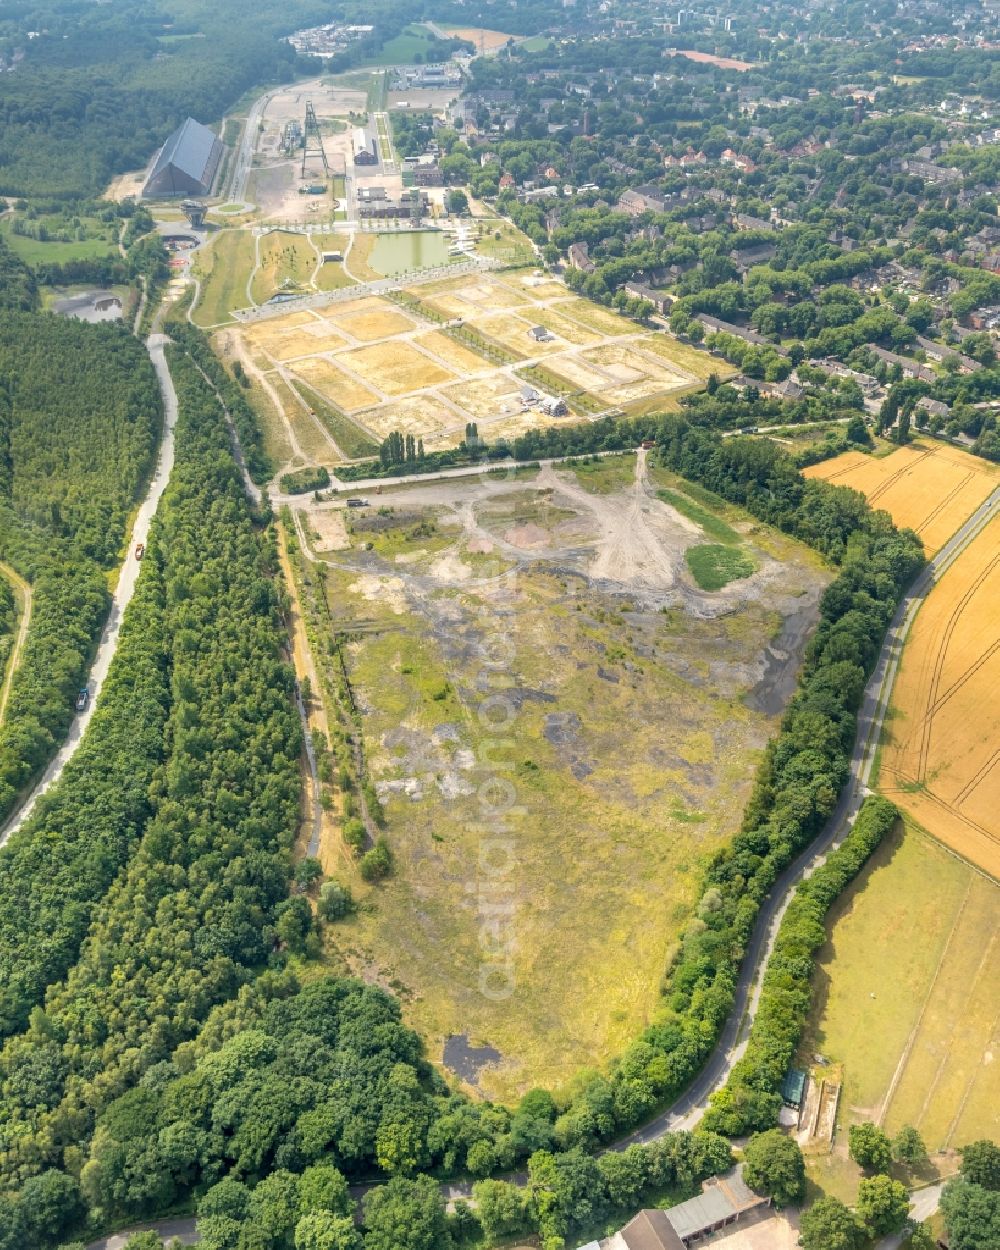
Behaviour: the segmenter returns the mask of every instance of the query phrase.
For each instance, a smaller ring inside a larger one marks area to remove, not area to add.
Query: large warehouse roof
[[[168,139],[161,149],[144,189],[144,194],[151,196],[166,196],[182,194],[204,195],[210,192],[223,150],[222,143],[211,130],[189,117]]]

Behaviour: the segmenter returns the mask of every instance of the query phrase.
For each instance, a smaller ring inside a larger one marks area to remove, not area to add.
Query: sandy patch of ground
[[[351,544],[346,529],[343,511],[337,510],[328,510],[322,511],[317,509],[305,515],[305,522],[311,531],[311,547],[318,553],[348,549]]]
[[[387,608],[395,615],[403,615],[408,609],[405,591],[405,583],[402,578],[372,574],[363,574],[347,588],[351,593],[359,595],[367,601],[376,602]]]
[[[463,382],[443,389],[442,394],[465,411],[476,421],[484,421],[519,411],[521,407],[518,385],[508,374],[498,373],[491,376]]]
[[[754,1213],[745,1217],[736,1228],[701,1243],[713,1250],[797,1250],[799,1234],[797,1217],[792,1213],[768,1211],[760,1214]]]

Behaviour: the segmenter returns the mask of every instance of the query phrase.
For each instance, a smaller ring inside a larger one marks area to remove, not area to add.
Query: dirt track
[[[0,698],[0,723],[3,722],[14,676],[17,669],[30,624],[33,599],[31,587],[12,567],[0,561],[0,573],[12,584],[15,591],[21,597],[21,607],[17,633],[8,660]]]

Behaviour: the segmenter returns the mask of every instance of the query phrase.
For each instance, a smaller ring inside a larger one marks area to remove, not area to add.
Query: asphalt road
[[[177,415],[177,399],[164,357],[165,335],[153,334],[147,340],[147,349],[157,374],[164,405],[164,425],[157,463],[146,494],[137,512],[132,531],[127,541],[125,557],[114,592],[111,606],[86,683],[91,696],[87,707],[74,717],[65,741],[35,787],[0,832],[0,848],[29,816],[39,798],[59,779],[66,764],[78,747],[98,703],[101,690],[117,647],[122,618],[135,589],[141,564],[134,557],[135,544],[147,542],[151,523],[171,471],[174,459],[174,432]]]

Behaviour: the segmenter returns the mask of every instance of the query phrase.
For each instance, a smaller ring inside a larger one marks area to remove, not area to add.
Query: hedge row
[[[812,875],[798,887],[783,918],[768,965],[746,1053],[733,1068],[726,1086],[712,1095],[711,1106],[701,1127],[734,1137],[776,1125],[781,1105],[780,1086],[795,1054],[811,1002],[814,955],[826,940],[825,918],[832,904],[860,871],[893,826],[899,814],[895,806],[883,797],[867,797],[847,838]]]

